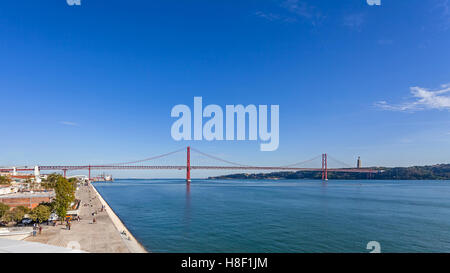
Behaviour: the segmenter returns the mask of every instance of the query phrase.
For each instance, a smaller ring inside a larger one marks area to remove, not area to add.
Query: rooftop
[[[22,198],[39,197],[54,197],[55,195],[56,194],[52,191],[49,191],[45,192],[20,192],[2,195],[1,198]]]

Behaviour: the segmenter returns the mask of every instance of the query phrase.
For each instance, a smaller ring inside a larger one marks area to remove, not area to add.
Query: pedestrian
[[[42,228],[39,224],[39,234],[40,236],[42,232]]]
[[[95,225],[96,221],[95,216],[93,219],[93,222]]]

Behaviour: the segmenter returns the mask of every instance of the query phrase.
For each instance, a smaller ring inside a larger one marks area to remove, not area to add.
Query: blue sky
[[[186,145],[239,162],[278,165],[299,161],[326,152],[342,161],[354,164],[358,155],[366,166],[401,166],[450,163],[450,91],[450,0],[410,1],[382,0],[382,6],[368,6],[364,0],[331,1],[271,0],[209,1],[104,1],[82,0],[81,6],[68,6],[65,1],[5,1],[0,8],[0,120],[2,124],[0,165],[113,163],[143,158],[178,149]],[[193,96],[203,96],[203,104],[257,104],[280,104],[280,146],[276,152],[261,152],[256,141],[210,142],[203,141],[177,142],[171,138],[170,128],[175,119],[170,117],[171,108],[177,104],[193,105]],[[150,172],[128,172],[117,176],[155,176]]]

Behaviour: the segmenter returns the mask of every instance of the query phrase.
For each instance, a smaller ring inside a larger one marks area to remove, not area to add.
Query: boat
[[[95,177],[92,178],[92,181],[97,182],[113,182],[114,180],[112,175],[110,175],[102,174],[102,175]]]

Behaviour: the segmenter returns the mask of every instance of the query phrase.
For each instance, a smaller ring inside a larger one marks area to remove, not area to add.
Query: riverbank
[[[371,174],[364,172],[343,172],[328,171],[328,180],[367,180],[365,179],[375,180],[450,180],[450,164],[435,164],[437,165],[425,166],[399,167],[380,167],[358,168],[360,171],[369,169],[373,171]],[[242,180],[246,179],[253,180],[266,180],[289,179],[293,180],[304,179],[311,179],[322,180],[322,171],[284,171],[265,173],[238,173],[212,177],[208,177],[208,179],[238,179]]]
[[[92,185],[80,186],[76,192],[76,197],[81,200],[80,209],[81,221],[73,221],[70,230],[66,228],[65,224],[61,225],[53,226],[42,225],[42,233],[34,237],[30,236],[25,241],[35,242],[64,247],[72,247],[83,251],[97,253],[137,253],[147,252],[131,234],[125,227],[111,209]],[[127,235],[120,234],[124,229]],[[106,208],[102,211],[102,204]]]

